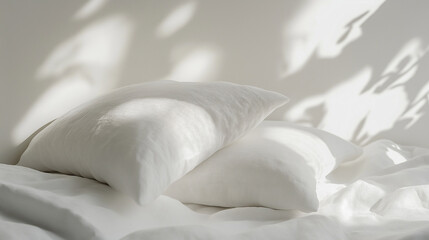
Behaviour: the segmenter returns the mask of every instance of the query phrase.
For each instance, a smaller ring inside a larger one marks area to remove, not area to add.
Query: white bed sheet
[[[195,205],[185,205],[166,196],[161,196],[153,203],[143,207],[136,204],[129,198],[96,181],[73,176],[45,173],[19,166],[0,164],[0,239],[192,239],[331,239],[429,239],[429,150],[413,147],[401,147],[385,139],[373,143],[364,148],[364,153],[359,159],[340,168],[331,175],[317,192],[321,202],[319,212],[307,214],[295,211],[276,210],[259,207],[234,208],[228,209]]]

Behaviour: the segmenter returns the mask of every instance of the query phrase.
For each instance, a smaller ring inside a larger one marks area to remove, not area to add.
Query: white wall
[[[254,85],[282,92],[291,98],[291,103],[274,113],[271,118],[288,120],[324,129],[360,144],[364,144],[379,138],[388,138],[403,144],[429,147],[427,139],[429,124],[429,59],[427,55],[429,35],[429,13],[429,1],[421,0],[352,0],[329,0],[283,1],[237,0],[123,1],[90,0],[86,1],[66,1],[46,0],[42,1],[0,0],[0,162],[14,163],[25,145],[17,146],[38,128],[78,104],[110,90],[128,84],[161,79],[171,79],[181,81],[228,81]]]

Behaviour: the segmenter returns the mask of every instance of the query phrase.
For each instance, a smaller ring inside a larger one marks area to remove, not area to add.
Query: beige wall
[[[78,104],[110,90],[128,84],[163,79],[183,81],[228,81],[259,86],[281,92],[290,97],[291,101],[287,106],[274,113],[271,118],[287,120],[321,128],[362,145],[379,138],[388,138],[403,144],[429,147],[427,136],[429,132],[429,59],[427,55],[429,35],[429,13],[429,1],[421,0],[362,0],[346,1],[342,0],[272,1],[247,0],[121,1],[92,0],[86,1],[66,1],[46,0],[42,1],[0,0],[0,162],[14,163],[22,150],[16,147],[38,128]]]

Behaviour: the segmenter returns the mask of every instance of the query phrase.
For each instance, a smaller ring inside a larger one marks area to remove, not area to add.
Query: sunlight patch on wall
[[[11,139],[14,144],[18,144],[22,142],[30,135],[40,127],[51,120],[66,113],[78,103],[80,103],[90,99],[92,87],[89,82],[77,76],[70,76],[55,84],[46,91],[35,102],[16,126],[11,133]]]
[[[306,116],[308,110],[316,106],[322,105],[326,112],[317,127],[332,133],[348,140],[354,140],[361,143],[368,143],[371,137],[385,130],[391,129],[407,107],[408,101],[406,92],[400,87],[391,89],[378,93],[374,91],[375,87],[364,93],[361,92],[373,76],[371,68],[367,67],[360,71],[348,80],[341,83],[326,93],[306,99],[296,104],[284,117],[292,121],[306,121],[305,117],[299,115]],[[311,117],[307,116],[307,119]]]
[[[210,46],[211,47],[206,46],[204,47],[200,47],[192,50],[186,51],[180,50],[178,54],[173,51],[172,59],[176,62],[174,66],[172,72],[164,79],[168,79],[178,81],[189,81],[194,82],[209,81],[214,78],[218,72],[219,65],[221,58],[220,50],[214,47]]]
[[[301,101],[294,105],[292,109],[286,113],[285,117],[292,121],[308,121],[312,117],[306,112],[310,109],[316,106],[323,105],[326,111],[318,127],[328,131],[346,139],[351,139],[355,129],[359,124],[362,119],[366,116],[369,110],[368,108],[371,104],[370,99],[364,99],[360,98],[360,92],[366,85],[372,77],[372,72],[371,68],[367,67],[358,72],[347,81],[342,82],[326,93],[319,95],[310,97]]]
[[[366,116],[361,116],[360,129],[358,124],[354,129],[355,138],[353,139],[364,144],[369,143],[372,137],[383,131],[391,129],[406,108],[408,103],[407,92],[402,88],[397,88],[391,89],[378,94],[370,92],[361,95],[359,98],[366,101],[368,112]]]
[[[197,5],[196,2],[188,2],[173,10],[159,25],[156,30],[156,36],[159,38],[166,38],[171,36],[178,31],[188,24],[193,17],[195,13]]]
[[[283,50],[284,61],[286,68],[281,75],[284,78],[301,70],[312,56],[316,56],[320,58],[333,58],[339,56],[346,46],[357,39],[362,35],[361,25],[373,15],[385,0],[346,1],[340,0],[329,0],[327,1],[308,1],[296,15],[285,27],[283,33],[283,39],[284,43]]]
[[[353,76],[337,85],[325,93],[304,99],[293,106],[285,115],[286,120],[311,123],[313,117],[309,111],[316,107],[323,108],[324,114],[317,127],[342,137],[348,140],[352,140],[360,144],[368,144],[375,135],[391,130],[400,121],[407,123],[405,128],[409,128],[417,122],[423,115],[423,108],[427,107],[429,96],[429,83],[424,84],[418,92],[417,97],[409,96],[407,89],[413,82],[422,57],[427,53],[428,48],[423,46],[421,39],[416,38],[408,40],[387,65],[381,75],[374,76],[371,68],[367,67],[358,72]]]
[[[426,99],[423,99],[411,105],[411,107],[401,116],[400,120],[408,120],[408,122],[405,126],[405,129],[409,129],[410,128],[420,120],[424,115],[423,109],[429,104],[429,93],[426,97]]]
[[[416,104],[421,101],[427,101],[429,97],[429,81],[426,81],[426,83],[420,90],[415,97],[414,102],[413,100],[412,104]]]
[[[410,103],[410,107],[409,108],[402,116],[400,120],[408,120],[408,122],[405,127],[405,129],[408,129],[418,122],[424,115],[425,114],[424,109],[428,107],[429,105],[429,81],[426,82],[426,83],[420,90],[413,101]]]
[[[82,20],[87,18],[93,15],[101,9],[108,1],[109,0],[89,0],[74,14],[73,19],[74,20]]]
[[[424,46],[422,40],[418,38],[415,38],[408,41],[389,64],[383,74],[385,76],[390,76],[390,84],[388,79],[381,83],[390,88],[405,86],[415,75],[419,66],[419,63],[423,57],[427,54],[429,48]],[[420,118],[424,116],[423,109],[427,106],[429,97],[429,81],[427,81],[418,92],[415,96],[407,96],[411,99],[414,98],[399,120],[404,120],[408,122],[405,127],[407,130],[420,120]]]
[[[99,11],[108,1],[109,0],[89,0],[74,14],[73,19],[74,20],[82,20],[90,17]]]
[[[120,70],[123,59],[127,52],[131,35],[133,31],[133,25],[129,19],[121,15],[116,15],[96,21],[83,29],[75,36],[56,47],[51,54],[39,69],[36,75],[39,80],[55,78],[57,80],[73,71],[79,71],[86,75],[87,80],[101,88],[108,88],[115,84],[117,74]]]
[[[46,89],[29,109],[13,130],[11,137],[14,143],[18,143],[22,141],[41,126],[63,114],[72,108],[114,87],[120,75],[123,60],[127,53],[131,36],[133,31],[133,24],[129,19],[123,16],[118,15],[99,20],[84,28],[74,36],[62,43],[54,49],[47,59],[37,71],[36,76],[36,81],[53,81],[53,83]]]
[[[416,73],[418,68],[418,63],[421,58],[425,55],[428,49],[424,49],[421,39],[415,38],[408,41],[398,52],[394,58],[390,61],[385,69],[382,74],[381,78],[376,85],[377,91],[382,91],[388,88],[393,88],[404,84],[410,80]]]

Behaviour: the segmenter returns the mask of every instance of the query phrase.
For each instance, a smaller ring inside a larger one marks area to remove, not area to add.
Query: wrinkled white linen
[[[46,172],[51,171],[90,178],[106,183],[113,188],[132,197],[142,205],[151,202],[165,191],[169,185],[182,177],[218,150],[238,139],[254,128],[274,110],[287,102],[288,98],[278,93],[251,86],[241,85],[225,82],[194,82],[152,81],[120,88],[80,105],[54,121],[34,136],[17,164]]]
[[[327,178],[332,182],[325,182],[318,192],[320,200],[319,212],[307,214],[295,211],[277,210],[259,207],[248,207],[227,209],[195,205],[186,205],[166,196],[161,196],[151,204],[141,207],[128,197],[121,194],[106,185],[91,180],[73,176],[45,173],[19,166],[0,165],[0,239],[160,239],[272,239],[377,239],[429,239],[429,150],[411,147],[401,147],[389,141],[383,140],[371,144],[364,148],[364,154],[356,160],[340,167]]]
[[[185,176],[171,185],[164,194],[172,197],[184,203],[194,203],[214,206],[233,207],[259,206],[286,210],[295,209],[307,212],[317,211],[319,203],[316,193],[317,182],[325,177],[341,163],[354,160],[362,154],[362,149],[351,143],[336,136],[315,128],[309,128],[281,121],[263,121],[258,127],[236,142],[220,150]]]

